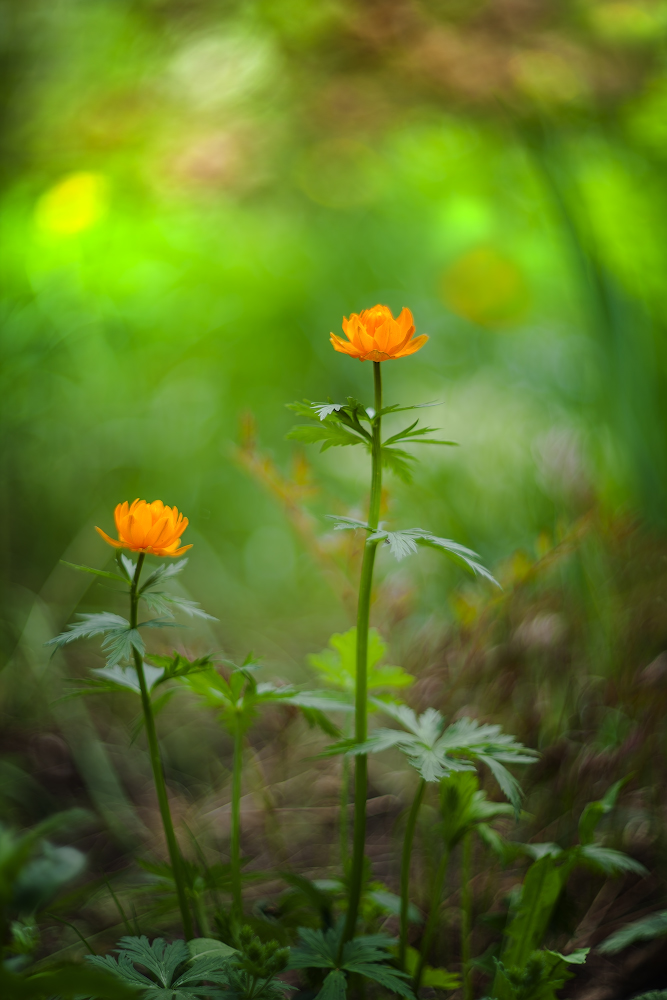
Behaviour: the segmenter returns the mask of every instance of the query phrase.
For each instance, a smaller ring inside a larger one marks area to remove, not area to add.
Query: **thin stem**
[[[350,779],[350,763],[347,755],[342,755],[342,767],[340,801],[340,829],[339,833],[340,843],[340,852],[341,870],[344,871],[348,859],[349,851],[349,825],[348,814]],[[350,734],[349,728],[346,721],[346,725],[343,731],[345,738],[349,738]]]
[[[241,864],[240,859],[240,811],[242,768],[243,738],[243,731],[239,720],[237,720],[234,738],[233,773],[232,778],[230,863],[232,894],[232,908],[234,916],[240,920],[242,914]]]
[[[426,964],[437,923],[447,867],[449,859],[449,851],[446,847],[438,867],[433,884],[428,918],[422,939],[420,957],[415,977],[414,988],[416,994],[418,993],[424,968]]]
[[[107,887],[119,913],[120,917],[128,935],[133,937],[133,931],[124,911],[110,883],[106,882]]]
[[[364,743],[367,737],[367,662],[370,607],[374,565],[378,542],[367,543],[364,549],[360,580],[357,619],[355,718],[355,742]],[[354,937],[363,882],[366,824],[367,774],[367,755],[355,756],[353,848],[348,907],[344,931],[341,941],[341,950],[344,943]],[[372,420],[372,467],[368,527],[373,530],[377,529],[380,509],[382,480],[381,431],[382,388],[381,363],[373,361],[374,387],[374,414]]]
[[[169,804],[151,700],[146,680],[142,655],[133,647],[134,661],[140,687],[145,726],[155,787],[174,878],[185,937],[189,940],[193,938],[193,925],[187,897],[182,858],[175,834]],[[137,629],[139,595],[138,584],[145,557],[145,553],[140,553],[130,591],[130,625],[132,629]]]
[[[96,953],[90,945],[87,939],[82,934],[74,924],[50,912],[46,912],[46,916],[68,927],[74,931],[91,955],[96,955]]]
[[[401,866],[400,889],[401,902],[400,915],[400,936],[398,961],[400,969],[405,970],[405,961],[408,933],[409,895],[410,864],[414,837],[419,810],[422,802],[427,782],[421,779],[407,818],[403,846]]]
[[[462,918],[461,925],[461,947],[464,1000],[472,1000],[472,980],[470,964],[471,951],[472,905],[471,877],[472,873],[472,831],[470,830],[464,836],[462,848],[461,887]]]

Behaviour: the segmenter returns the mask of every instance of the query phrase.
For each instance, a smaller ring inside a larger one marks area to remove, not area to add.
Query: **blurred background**
[[[390,646],[390,660],[416,675],[410,702],[499,722],[544,754],[528,780],[536,828],[570,823],[580,805],[632,770],[616,839],[657,873],[664,861],[667,514],[667,181],[667,4],[661,0],[265,0],[241,3],[212,0],[4,0],[0,5],[1,534],[3,751],[8,812],[28,818],[59,804],[83,801],[127,824],[154,821],[144,750],[127,746],[133,707],[61,700],[67,679],[103,662],[95,643],[52,661],[42,645],[79,610],[122,609],[112,594],[59,563],[61,559],[103,568],[112,556],[93,528],[112,529],[115,503],[138,496],[177,505],[191,521],[184,540],[193,544],[183,590],[220,620],[178,636],[182,649],[262,657],[265,677],[312,683],[307,657],[353,623],[359,544],[349,532],[331,533],[324,514],[362,515],[368,491],[368,458],[349,449],[305,450],[284,438],[294,421],[284,404],[296,399],[371,399],[371,368],[332,351],[328,339],[345,315],[377,303],[410,308],[429,343],[418,355],[382,366],[388,403],[439,402],[427,415],[459,448],[427,449],[410,485],[387,474],[383,517],[394,526],[427,528],[474,548],[504,584],[500,595],[428,552],[397,565],[382,551],[373,620]],[[184,701],[165,710],[162,726],[173,785],[191,814],[228,795],[229,741]],[[279,719],[253,736],[269,790]],[[326,802],[338,778],[323,767],[309,794]],[[375,793],[400,792],[400,780],[376,765]],[[99,865],[120,849],[103,842]],[[296,726],[294,743],[314,739]]]

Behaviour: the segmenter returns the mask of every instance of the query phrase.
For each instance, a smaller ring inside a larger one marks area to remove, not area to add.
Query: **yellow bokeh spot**
[[[522,319],[529,305],[529,294],[526,282],[516,263],[491,246],[480,246],[462,255],[444,272],[441,281],[441,294],[444,301],[455,313],[475,323],[493,328],[510,325]]]
[[[56,235],[72,235],[85,231],[101,220],[106,214],[108,207],[108,182],[102,174],[91,172],[77,172],[68,175],[43,194],[38,201],[35,210],[35,218],[38,228],[45,232]]]

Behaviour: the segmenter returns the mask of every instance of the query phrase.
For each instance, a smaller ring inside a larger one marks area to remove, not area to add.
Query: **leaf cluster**
[[[343,930],[343,919],[337,925],[325,931],[306,928],[299,928],[300,944],[292,949],[288,969],[316,969],[327,971],[317,1000],[344,1000],[347,995],[347,979],[349,974],[357,974],[378,984],[389,991],[414,1000],[414,996],[408,983],[409,975],[391,966],[392,956],[391,949],[396,941],[384,935],[370,935],[357,937],[341,945]]]
[[[172,1000],[203,1000],[210,998],[219,1000],[229,996],[228,985],[229,950],[192,955],[186,943],[180,940],[168,943],[162,937],[149,942],[145,936],[135,937],[122,937],[117,950],[118,956],[87,956],[87,962],[96,968],[113,974],[124,983],[139,990],[143,1000],[163,1000],[167,996]]]
[[[372,443],[372,430],[381,416],[437,405],[433,403],[404,407],[395,405],[384,408],[377,414],[352,397],[348,397],[346,403],[335,403],[330,400],[326,403],[305,401],[288,404],[288,408],[311,423],[297,425],[287,434],[287,438],[305,443],[321,443],[321,452],[333,447],[364,445],[369,451]],[[415,421],[381,443],[381,457],[383,465],[409,484],[412,480],[410,463],[416,461],[415,456],[396,446],[401,443],[408,444],[430,444],[452,446],[457,442],[429,437],[439,429],[431,427],[418,427],[419,421]]]
[[[328,692],[300,691],[290,686],[277,686],[270,683],[257,683],[252,671],[258,664],[248,660],[240,666],[233,665],[227,676],[217,670],[210,668],[186,674],[181,680],[186,687],[217,711],[223,725],[233,734],[239,730],[245,733],[256,717],[260,708],[270,705],[289,705],[301,709],[309,720],[322,726],[326,733],[338,735],[339,731],[328,719],[327,712],[350,712],[352,707]]]

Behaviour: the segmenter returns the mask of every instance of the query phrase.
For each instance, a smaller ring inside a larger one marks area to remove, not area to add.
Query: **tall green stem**
[[[464,1000],[472,1000],[472,980],[470,964],[471,951],[472,905],[471,877],[472,873],[472,833],[470,829],[464,836],[462,848],[461,889],[462,918],[461,925],[461,943],[462,969],[464,993]]]
[[[143,712],[154,782],[173,873],[185,936],[189,941],[193,936],[193,928],[186,890],[182,858],[175,834],[169,804],[152,706],[144,670],[143,656],[133,647],[134,661],[140,687]],[[145,557],[144,553],[140,553],[130,590],[130,625],[132,629],[137,629],[139,599],[138,584]]]
[[[422,940],[419,962],[415,976],[414,989],[417,995],[419,989],[423,972],[428,956],[437,924],[445,878],[449,857],[449,851],[446,847],[438,867],[433,884],[428,918]]]
[[[240,811],[242,776],[243,730],[239,720],[237,720],[234,736],[234,748],[232,786],[230,859],[233,915],[239,920],[242,915],[242,897],[240,847]]]
[[[360,580],[357,619],[355,724],[355,742],[364,743],[367,737],[367,661],[370,606],[374,564],[378,542],[367,543],[364,549]],[[348,909],[342,942],[352,939],[355,932],[363,881],[366,825],[367,771],[367,755],[355,756],[353,850]],[[381,362],[373,362],[374,384],[374,415],[372,419],[372,443],[371,450],[372,462],[371,485],[368,525],[373,531],[378,527],[382,482],[381,423],[382,396]]]
[[[423,798],[427,782],[421,779],[407,818],[402,853],[400,887],[401,904],[400,913],[400,935],[398,960],[400,969],[405,970],[405,960],[408,934],[409,892],[410,866],[415,829],[419,811]]]

